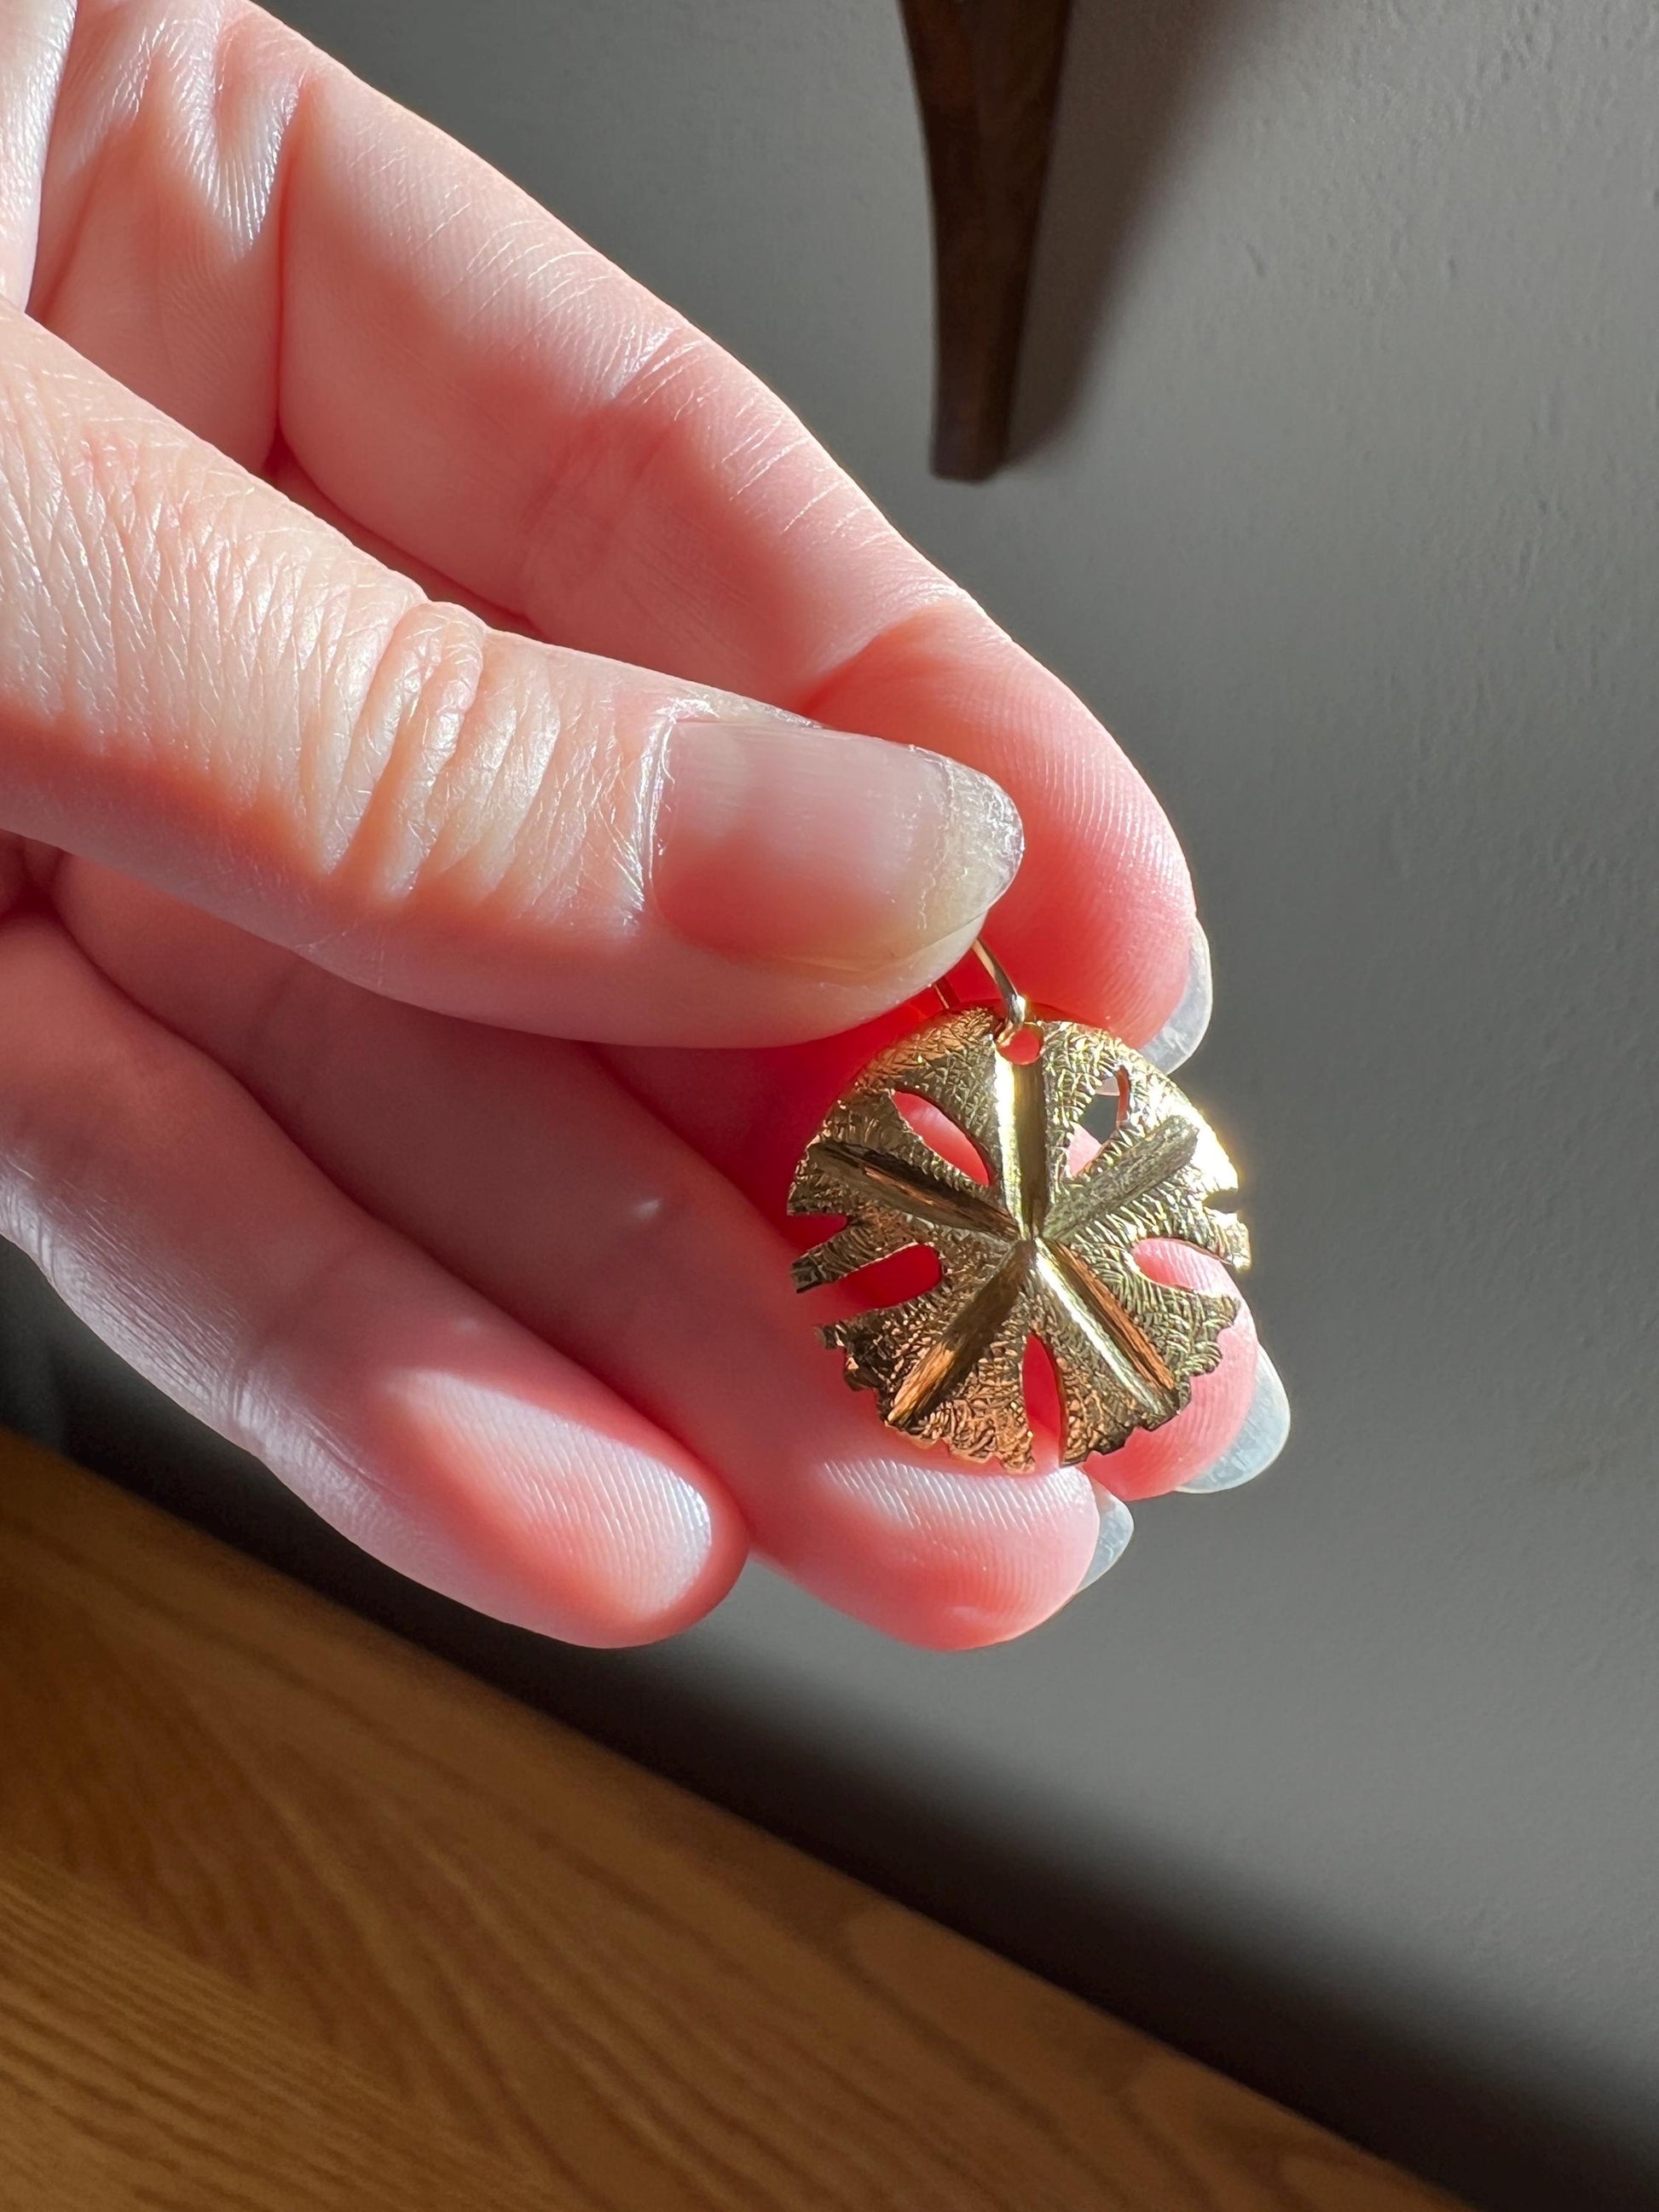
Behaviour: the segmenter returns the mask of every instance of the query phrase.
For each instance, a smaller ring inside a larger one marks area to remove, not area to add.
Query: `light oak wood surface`
[[[0,1438],[0,2208],[15,2212],[1446,2212],[1449,2201],[1018,1969],[32,1447]]]

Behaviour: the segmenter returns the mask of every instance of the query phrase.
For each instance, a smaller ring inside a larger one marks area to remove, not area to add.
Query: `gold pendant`
[[[1111,1034],[1032,1011],[990,954],[975,945],[1001,994],[1002,1006],[958,1006],[879,1054],[828,1114],[796,1170],[787,1205],[792,1214],[843,1216],[845,1225],[794,1262],[797,1289],[823,1286],[918,1244],[932,1248],[941,1272],[936,1286],[899,1304],[878,1307],[823,1328],[823,1341],[844,1352],[848,1383],[875,1393],[884,1420],[913,1437],[974,1460],[1024,1470],[1034,1463],[1024,1367],[1030,1338],[1045,1346],[1060,1389],[1066,1464],[1120,1448],[1137,1429],[1161,1426],[1188,1405],[1193,1378],[1217,1366],[1221,1334],[1238,1313],[1237,1298],[1158,1282],[1136,1267],[1135,1248],[1147,1238],[1178,1239],[1241,1269],[1249,1264],[1249,1236],[1240,1220],[1209,1204],[1237,1181],[1219,1140],[1173,1082]],[[900,1109],[903,1099],[923,1100],[969,1139],[987,1172],[982,1183],[927,1143]],[[1111,1120],[1098,1152],[1075,1174],[1066,1168],[1075,1134],[1096,1100],[1104,1101]]]

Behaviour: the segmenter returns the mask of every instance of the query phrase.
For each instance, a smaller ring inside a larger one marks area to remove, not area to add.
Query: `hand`
[[[1101,1516],[1085,1473],[982,1473],[911,1450],[847,1389],[793,1296],[777,1212],[786,1165],[867,1039],[847,1036],[953,963],[997,899],[996,945],[1035,996],[1145,1038],[1181,997],[1194,937],[1190,887],[1169,824],[1105,732],[882,520],[769,392],[485,167],[238,0],[14,0],[0,20],[0,1225],[121,1353],[382,1559],[471,1604],[561,1637],[609,1644],[670,1632],[719,1601],[751,1546],[824,1598],[900,1637],[957,1647],[1016,1635],[1066,1600],[1094,1557]],[[1257,1367],[1248,1316],[1185,1415],[1100,1468],[1121,1496],[1172,1486],[1212,1461],[1243,1420]]]

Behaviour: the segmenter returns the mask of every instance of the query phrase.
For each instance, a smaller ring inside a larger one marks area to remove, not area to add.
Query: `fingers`
[[[1017,891],[998,915],[998,944],[1040,996],[1149,1035],[1180,995],[1192,916],[1191,890],[1176,837],[1140,778],[1092,715],[899,536],[777,398],[715,346],[471,157],[343,76],[319,77],[290,172],[282,409],[283,430],[304,466],[348,512],[559,639],[688,672],[846,726],[948,752],[998,780],[1021,809],[1042,888]],[[373,423],[362,422],[349,395],[370,388],[380,396]],[[412,447],[434,456],[431,468],[411,473],[398,457]]]
[[[996,917],[996,945],[1035,996],[1139,1040],[1176,1005],[1187,972],[1193,901],[1177,842],[1144,784],[1096,719],[899,537],[769,391],[469,154],[337,70],[255,11],[171,0],[161,38],[152,9],[101,14],[76,33],[49,167],[36,309],[90,356],[254,465],[280,435],[323,493],[365,528],[562,642],[775,702],[825,722],[945,752],[1001,784],[1023,815],[1034,864]],[[135,110],[165,120],[165,128],[121,128]]]
[[[1116,1453],[1089,1462],[1088,1471],[1094,1479],[1118,1498],[1133,1503],[1186,1486],[1220,1460],[1235,1441],[1249,1410],[1261,1356],[1253,1317],[1241,1297],[1237,1319],[1221,1334],[1219,1366],[1193,1379],[1189,1405],[1179,1417],[1158,1429],[1137,1431]],[[1238,1287],[1222,1264],[1210,1255],[1169,1239],[1143,1243],[1135,1253],[1138,1265],[1155,1279],[1237,1298]]]
[[[785,1050],[742,1054],[606,1048],[599,1055],[629,1091],[738,1185],[768,1215],[781,1216],[794,1166],[828,1104],[880,1048],[915,1020],[901,1010],[859,1032]],[[1273,1462],[1289,1435],[1289,1410],[1281,1382],[1259,1345],[1248,1305],[1241,1298],[1238,1320],[1221,1335],[1221,1364],[1194,1382],[1190,1404],[1176,1419],[1158,1430],[1137,1432],[1121,1450],[1088,1467],[1097,1484],[1122,1499],[1139,1500],[1180,1488],[1218,1489],[1249,1480]],[[1218,1261],[1182,1244],[1161,1240],[1141,1246],[1138,1262],[1158,1279],[1237,1297],[1239,1287]],[[1208,1019],[1209,959],[1200,935],[1187,1021],[1172,1024],[1161,1054],[1172,1067],[1182,1061]]]
[[[1292,1420],[1286,1390],[1273,1364],[1265,1352],[1258,1352],[1250,1395],[1241,1423],[1224,1449],[1196,1474],[1189,1476],[1179,1486],[1188,1495],[1207,1495],[1237,1488],[1255,1480],[1274,1463],[1288,1442]]]
[[[617,1089],[582,1048],[463,1026],[363,994],[112,879],[76,868],[64,886],[72,927],[121,984],[230,1064],[284,1127],[356,1197],[517,1318],[580,1361],[720,1474],[739,1501],[757,1548],[818,1595],[891,1634],[951,1649],[997,1641],[1029,1629],[1066,1601],[1091,1557],[1099,1521],[1087,1479],[1075,1468],[1034,1477],[975,1470],[911,1448],[846,1388],[790,1286],[788,1247],[726,1182]]]
[[[467,611],[440,604],[89,368],[37,325],[0,309],[0,826],[112,864],[378,988],[474,1018],[571,1034],[665,1039],[786,1037],[839,1028],[914,988],[957,956],[1018,863],[1019,823],[998,787],[947,758],[784,720],[745,701],[491,629]]]
[[[1207,1030],[1214,1006],[1212,957],[1207,936],[1201,926],[1195,923],[1189,949],[1188,973],[1182,996],[1159,1030],[1140,1046],[1144,1054],[1161,1071],[1173,1075],[1195,1054]]]
[[[228,1076],[112,990],[51,922],[17,918],[0,931],[0,1230],[32,1253],[72,1306],[136,1366],[222,1433],[257,1452],[337,1528],[391,1565],[488,1612],[579,1643],[640,1642],[685,1625],[722,1596],[743,1558],[742,1528],[723,1489],[638,1414],[339,1195]]]
[[[22,307],[30,291],[40,220],[41,192],[53,109],[74,18],[73,0],[9,0],[0,15],[0,301]]]
[[[915,1011],[899,1010],[860,1032],[792,1048],[744,1054],[608,1048],[599,1055],[626,1088],[738,1186],[767,1214],[780,1217],[796,1163],[827,1106],[882,1048],[914,1023]],[[1219,1368],[1194,1380],[1189,1407],[1164,1428],[1138,1433],[1109,1459],[1090,1463],[1090,1473],[1103,1488],[1131,1501],[1181,1488],[1219,1490],[1249,1480],[1273,1462],[1289,1435],[1289,1410],[1281,1382],[1258,1343],[1249,1309],[1241,1299],[1239,1318],[1222,1336]],[[1182,1244],[1158,1241],[1140,1247],[1139,1263],[1158,1279],[1236,1297],[1238,1286],[1217,1260]],[[1200,932],[1196,941],[1193,984],[1158,1049],[1163,1065],[1174,1068],[1194,1048],[1207,1022],[1211,994],[1207,947]]]

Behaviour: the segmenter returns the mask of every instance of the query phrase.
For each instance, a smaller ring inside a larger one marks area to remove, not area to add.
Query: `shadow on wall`
[[[1659,2175],[1602,2139],[1582,2118],[1472,2059],[1480,2039],[1431,2014],[1407,2037],[1352,1983],[1294,1981],[1271,1964],[1266,1931],[1194,1923],[1150,1892],[1141,1867],[1103,1859],[1085,1880],[1044,1863],[1040,1843],[1012,1844],[890,1782],[854,1755],[829,1755],[665,1674],[647,1656],[574,1650],[484,1619],[380,1567],[337,1536],[258,1465],[190,1421],[40,1297],[32,1320],[48,1336],[63,1383],[61,1449],[204,1528],[537,1708],[641,1761],[1228,2074],[1489,2212],[1639,2212],[1659,2205]]]
[[[1012,426],[1011,459],[1016,462],[1042,447],[1065,427],[1079,403],[1097,353],[1109,343],[1114,306],[1133,256],[1139,227],[1203,105],[1218,44],[1259,25],[1280,0],[1073,0],[1041,227],[1036,252]]]

